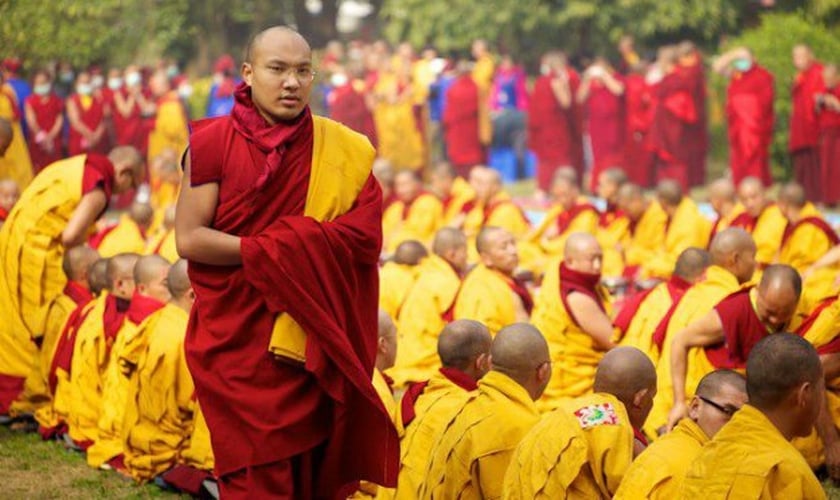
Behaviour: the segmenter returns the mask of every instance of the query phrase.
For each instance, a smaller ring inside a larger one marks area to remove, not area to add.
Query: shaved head
[[[443,367],[455,368],[466,372],[472,368],[478,356],[489,354],[492,341],[491,335],[487,327],[478,321],[470,320],[457,320],[444,327],[439,336],[437,346],[437,351]]]
[[[142,228],[147,228],[151,225],[154,215],[154,211],[151,205],[147,203],[133,202],[129,209],[129,216],[136,224]]]
[[[21,194],[20,187],[17,182],[11,179],[0,180],[0,207],[1,207],[10,213],[12,209],[19,199]]]
[[[580,183],[579,177],[577,172],[572,166],[560,166],[554,173],[552,180],[552,185],[563,182],[575,187],[579,187]]]
[[[396,249],[393,257],[394,263],[411,266],[415,266],[419,264],[423,258],[428,257],[428,252],[424,245],[418,241],[414,240],[409,240],[400,244]]]
[[[378,337],[396,337],[396,326],[393,320],[389,314],[383,310],[379,310],[378,315]]]
[[[244,61],[250,63],[254,62],[255,49],[259,47],[261,43],[266,42],[275,37],[288,38],[295,39],[297,43],[301,43],[311,50],[307,41],[299,32],[287,26],[275,26],[266,29],[254,35],[250,40],[245,50]]]
[[[107,273],[108,265],[110,259],[99,259],[93,263],[88,271],[88,287],[92,294],[96,296],[100,295],[105,290],[109,290],[111,286]]]
[[[123,253],[114,256],[109,259],[106,273],[108,281],[110,285],[109,291],[118,298],[129,300],[135,291],[134,274],[134,268],[140,256],[133,253]]]
[[[737,198],[737,193],[734,185],[731,180],[724,178],[713,181],[709,186],[708,193],[710,200],[723,200],[729,202],[735,202]]]
[[[756,313],[761,321],[770,332],[779,332],[787,330],[792,319],[797,310],[802,290],[802,281],[798,272],[793,268],[787,265],[776,264],[770,266],[765,269],[757,290]]]
[[[755,177],[745,177],[738,186],[738,196],[741,202],[744,206],[747,213],[756,218],[768,204],[764,186],[761,180]]]
[[[534,400],[538,399],[544,390],[550,376],[550,361],[548,344],[538,329],[528,323],[516,323],[503,328],[496,334],[491,347],[491,369],[503,373],[518,383],[529,392]],[[543,380],[536,375],[544,366],[548,366],[549,376]]]
[[[713,438],[730,419],[732,415],[747,403],[746,378],[741,374],[733,370],[721,369],[707,374],[700,380],[690,404],[688,415],[690,419],[696,423],[709,438]],[[721,407],[727,411],[720,411]]]
[[[673,274],[681,278],[686,281],[693,283],[703,274],[708,266],[711,265],[711,256],[709,252],[700,248],[690,247],[682,252],[678,257]]]
[[[603,252],[601,247],[595,236],[590,233],[579,232],[569,235],[565,243],[563,261],[565,266],[575,271],[590,274],[600,274],[603,257]]]
[[[378,341],[376,359],[376,367],[379,371],[383,371],[394,366],[397,354],[397,330],[393,320],[388,313],[379,309],[378,318]]]
[[[627,411],[631,424],[637,429],[642,427],[650,412],[657,389],[656,369],[648,356],[638,349],[631,347],[616,347],[606,353],[599,363],[596,371],[593,389],[595,393],[606,393],[614,396],[623,403]]]
[[[657,196],[660,202],[661,203],[666,206],[676,207],[683,200],[683,193],[681,185],[676,181],[672,179],[665,179],[660,182],[657,187]]]
[[[119,194],[130,190],[142,181],[144,173],[143,167],[144,163],[143,157],[137,149],[131,146],[119,146],[111,150],[108,157],[114,167],[115,173],[114,192]]]
[[[434,254],[441,256],[448,251],[463,247],[465,248],[467,244],[467,238],[461,230],[454,228],[446,227],[441,229],[436,234],[432,247]]]
[[[695,392],[697,396],[713,399],[717,397],[725,386],[729,386],[734,388],[740,392],[746,393],[746,377],[740,373],[736,371],[728,369],[718,369],[704,376],[699,382]]]
[[[182,298],[193,288],[188,275],[188,265],[187,261],[183,259],[178,259],[170,268],[167,277],[167,286],[172,297],[177,300]]]
[[[638,221],[644,213],[648,205],[642,189],[639,185],[631,183],[624,183],[618,190],[615,199],[619,209],[623,211],[631,220]]]
[[[86,245],[80,245],[69,249],[64,253],[62,264],[62,270],[69,281],[79,282],[86,279],[89,273],[90,268],[100,257],[97,251]]]
[[[808,200],[803,186],[794,182],[790,182],[783,186],[779,193],[778,198],[780,205],[787,205],[797,209],[800,209],[804,207]]]
[[[161,273],[168,273],[171,264],[164,258],[154,253],[153,255],[143,256],[138,259],[134,267],[134,280],[137,285],[148,285],[154,280],[158,278]]]
[[[758,286],[760,291],[783,290],[788,292],[793,295],[798,299],[802,291],[802,280],[797,270],[788,265],[780,264],[774,264],[767,267],[762,274],[762,278]]]
[[[730,227],[716,234],[711,243],[709,248],[713,264],[725,268],[737,277],[740,283],[744,283],[750,280],[755,269],[755,261],[756,245],[751,235],[742,229]]]

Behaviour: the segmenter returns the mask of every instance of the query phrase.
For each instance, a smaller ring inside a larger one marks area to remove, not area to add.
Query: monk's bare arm
[[[615,346],[611,340],[613,336],[613,328],[611,320],[598,305],[593,298],[580,293],[571,292],[568,297],[569,306],[577,322],[586,333],[590,335],[593,339],[596,349],[603,350],[608,350]]]
[[[99,189],[94,189],[82,197],[70,218],[61,236],[62,245],[67,249],[80,245],[85,241],[89,228],[93,225],[98,217],[107,206],[107,200],[104,192]]]
[[[840,261],[840,245],[835,245],[819,259],[810,266],[804,273],[804,277],[807,277],[815,271],[827,267],[832,266]]]
[[[612,94],[617,95],[623,95],[624,91],[624,84],[619,80],[614,77],[609,71],[605,71],[601,79],[605,86]]]
[[[212,225],[218,201],[219,191],[219,184],[209,183],[194,187],[190,185],[190,168],[189,155],[185,156],[184,176],[176,209],[175,231],[177,252],[180,256],[188,260],[209,265],[226,266],[236,266],[241,264],[240,238],[214,229]]]
[[[67,114],[70,125],[73,129],[77,131],[81,134],[86,137],[90,136],[92,132],[80,119],[78,110],[72,100],[68,100],[67,105]]]

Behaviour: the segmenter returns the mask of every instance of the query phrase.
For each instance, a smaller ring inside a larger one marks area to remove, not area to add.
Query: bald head
[[[388,313],[379,309],[378,318],[378,340],[375,364],[378,371],[382,371],[386,370],[394,366],[397,354],[397,330],[393,320]]]
[[[527,390],[534,401],[541,396],[550,377],[550,361],[548,345],[545,339],[538,329],[528,323],[516,323],[503,328],[496,334],[491,347],[491,369],[502,373],[514,380]],[[545,373],[539,374],[548,367],[547,378]]]
[[[100,257],[97,251],[86,245],[80,245],[67,250],[64,255],[62,265],[62,269],[68,281],[81,282],[87,282],[88,273],[90,268]]]
[[[445,227],[438,231],[433,242],[432,249],[436,255],[441,256],[449,251],[458,249],[466,246],[467,240],[463,232],[458,229],[449,227]]]
[[[309,49],[309,44],[303,36],[293,29],[287,26],[275,26],[266,29],[254,35],[250,40],[245,50],[244,61],[248,63],[253,63],[256,50],[263,44],[275,42],[275,40],[293,40],[297,43],[303,44]]]
[[[129,209],[129,216],[137,225],[143,229],[147,228],[151,225],[154,215],[154,210],[149,203],[133,202]]]
[[[580,182],[577,172],[573,167],[569,166],[560,166],[555,172],[552,179],[552,184],[555,184],[559,182],[564,182],[570,185],[575,186],[579,186]]]
[[[168,273],[171,264],[164,258],[156,254],[139,257],[134,268],[134,280],[137,285],[148,285],[162,274]]]
[[[418,265],[422,259],[428,256],[428,252],[423,244],[415,240],[409,240],[402,243],[396,248],[393,259],[395,263],[403,265],[414,266]]]
[[[379,182],[379,183],[389,187],[393,185],[394,182],[395,172],[391,164],[387,159],[379,158],[373,163],[372,172],[374,176]]]
[[[134,276],[134,268],[140,256],[133,253],[123,253],[109,258],[107,269],[107,279],[110,285],[109,291],[118,298],[127,299],[131,299],[135,289]]]
[[[711,243],[709,248],[713,264],[725,268],[737,277],[740,283],[744,283],[750,280],[755,268],[755,261],[756,245],[751,235],[742,229],[730,227],[716,234]]]
[[[476,368],[476,361],[479,356],[489,354],[492,341],[488,328],[480,322],[472,320],[457,320],[444,327],[438,339],[437,350],[443,367],[455,368],[462,371],[467,372]]]
[[[768,292],[784,292],[793,296],[798,300],[802,291],[802,281],[801,277],[796,269],[788,265],[780,264],[774,264],[767,267],[764,271],[758,287],[759,291]]]
[[[728,386],[733,388],[739,392],[746,393],[746,377],[737,371],[726,369],[718,369],[704,376],[698,384],[695,393],[698,396],[713,400]]]
[[[119,146],[111,150],[108,157],[114,167],[115,175],[115,179],[113,189],[115,193],[122,193],[127,191],[136,186],[143,179],[144,171],[143,169],[144,163],[143,157],[137,149],[131,146]]]
[[[781,189],[778,196],[779,204],[789,206],[796,209],[800,209],[804,207],[808,200],[803,186],[795,182],[791,182],[784,185]]]
[[[637,429],[643,426],[653,405],[653,400],[657,391],[656,369],[647,355],[633,347],[617,347],[607,352],[598,364],[593,387],[594,392],[612,394],[625,406],[632,426]]]
[[[177,300],[181,299],[193,289],[188,274],[188,265],[187,261],[183,259],[178,259],[169,269],[167,276],[167,287],[173,299]]]
[[[99,259],[91,265],[88,271],[88,287],[92,294],[96,296],[100,295],[105,290],[109,290],[111,286],[107,274],[108,264],[110,259]]]
[[[590,233],[579,232],[569,235],[565,243],[563,261],[565,266],[575,271],[590,274],[600,274],[603,255],[603,251],[595,236]]]
[[[4,156],[10,145],[12,141],[13,137],[13,129],[10,121],[4,118],[0,118],[0,157]]]
[[[396,337],[396,326],[393,320],[390,315],[386,312],[380,309],[378,312],[378,335],[380,338],[385,337]]]
[[[693,283],[697,281],[702,275],[706,269],[711,263],[711,256],[709,252],[700,248],[690,247],[682,252],[678,257],[673,274],[688,282]]]
[[[665,179],[660,182],[657,187],[657,198],[663,206],[671,207],[675,207],[679,205],[683,197],[683,193],[681,185],[676,181],[672,179]]]
[[[764,186],[761,180],[755,177],[745,177],[738,186],[738,196],[747,213],[754,217],[758,217],[763,209],[767,206],[768,202],[766,195]]]
[[[734,185],[731,180],[723,178],[714,181],[709,185],[708,194],[710,202],[717,212],[722,204],[732,204],[736,202],[737,198],[737,193]]]
[[[20,187],[17,182],[11,179],[0,180],[0,207],[6,210],[7,213],[10,213],[12,209],[20,198]]]
[[[648,205],[642,189],[639,185],[631,183],[624,183],[618,190],[616,194],[615,199],[619,209],[623,211],[631,221],[638,221],[644,213]]]

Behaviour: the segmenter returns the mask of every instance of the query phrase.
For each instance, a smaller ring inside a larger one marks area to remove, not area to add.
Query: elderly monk
[[[397,247],[392,259],[384,264],[380,271],[379,307],[392,317],[399,317],[403,305],[409,293],[420,275],[421,269],[420,264],[428,255],[426,248],[418,241],[409,240],[402,243]]]
[[[176,465],[178,456],[185,450],[189,442],[190,429],[194,424],[194,386],[184,358],[183,345],[190,310],[195,298],[187,273],[186,261],[180,260],[171,267],[167,274],[166,286],[171,298],[163,308],[149,317],[142,327],[146,331],[137,333],[147,338],[143,347],[123,354],[123,363],[133,368],[125,406],[122,433],[126,468],[134,479],[141,482],[149,481]]]
[[[659,360],[659,350],[653,341],[653,333],[672,306],[682,297],[689,288],[703,279],[706,268],[711,264],[711,256],[707,251],[692,247],[683,251],[678,258],[672,274],[668,281],[660,283],[647,291],[641,292],[627,299],[613,322],[615,329],[615,342],[620,345],[636,347],[649,356],[656,365]]]
[[[768,199],[765,188],[761,180],[755,177],[745,177],[738,186],[738,197],[746,212],[732,220],[731,226],[742,228],[751,234],[757,246],[756,259],[760,270],[775,261],[777,252],[781,246],[784,233],[788,222],[777,204]]]
[[[654,342],[660,352],[660,360],[657,365],[657,376],[661,385],[645,430],[648,435],[655,436],[667,423],[667,415],[673,405],[673,393],[671,371],[671,345],[676,334],[693,322],[709,313],[719,302],[739,289],[752,278],[755,268],[755,245],[748,233],[738,228],[729,228],[717,234],[709,248],[713,264],[706,270],[704,279],[689,289],[680,300],[674,303],[654,332]]]
[[[604,352],[613,347],[611,339],[613,331],[609,313],[609,305],[606,291],[600,286],[602,251],[595,237],[587,233],[575,233],[567,239],[562,263],[549,267],[536,300],[532,322],[548,339],[554,368],[552,378],[540,405],[546,409],[553,408],[561,398],[581,396],[591,392],[596,368]]]
[[[692,396],[687,389],[695,386],[701,377],[717,368],[743,369],[752,349],[761,339],[770,334],[793,330],[791,324],[802,293],[802,281],[795,269],[785,265],[771,265],[765,271],[758,286],[740,290],[719,302],[712,311],[688,324],[686,328],[676,333],[672,340],[670,361],[674,403],[669,415],[668,426],[669,430],[688,413],[687,401]]]
[[[681,420],[674,430],[649,446],[637,457],[628,469],[614,498],[619,500],[644,498],[654,500],[667,500],[678,498],[681,487],[689,468],[703,448],[747,401],[745,376],[731,370],[721,369],[708,374],[700,380],[688,410],[688,417]]]
[[[644,449],[646,442],[639,432],[650,410],[657,383],[653,363],[640,351],[631,347],[619,347],[606,354],[600,363],[595,375],[594,394],[564,401],[560,407],[545,416],[542,421],[529,432],[518,446],[504,479],[504,498],[512,500],[566,498],[612,498],[634,457]]]
[[[12,209],[19,199],[21,195],[19,185],[14,180],[8,179],[0,180],[0,227],[1,227],[10,214]]]
[[[618,208],[629,218],[629,236],[621,247],[624,258],[625,267],[624,274],[629,277],[635,277],[640,274],[640,267],[649,260],[649,256],[664,246],[666,227],[668,216],[657,201],[647,200],[641,187],[635,184],[629,183],[620,188],[617,197]]]
[[[400,347],[395,366],[391,373],[397,387],[402,387],[408,382],[417,382],[426,380],[434,374],[440,366],[436,351],[439,333],[453,317],[455,301],[461,287],[462,279],[467,267],[467,242],[462,232],[453,228],[443,228],[436,235],[432,246],[433,254],[426,259],[418,270],[418,279],[408,292],[400,310],[398,325]]]
[[[667,215],[664,245],[654,253],[646,258],[642,265],[642,276],[647,277],[652,277],[664,279],[668,278],[680,253],[689,247],[705,248],[708,244],[708,237],[710,230],[710,223],[700,212],[697,206],[691,198],[684,195],[680,184],[673,180],[667,179],[660,182],[657,187],[657,198],[660,205]]]
[[[465,278],[455,302],[454,319],[473,319],[485,324],[494,335],[503,327],[511,323],[527,321],[533,308],[533,300],[529,291],[525,284],[513,276],[519,261],[515,239],[511,233],[501,228],[490,226],[481,230],[476,240],[476,246],[481,261]]]
[[[709,499],[728,498],[736,491],[745,498],[799,498],[818,499],[827,498],[823,488],[800,453],[789,442],[796,436],[807,436],[811,431],[820,409],[824,388],[823,371],[817,351],[806,340],[791,334],[782,333],[766,337],[755,346],[747,361],[747,391],[749,402],[715,436],[705,447],[689,469],[680,496],[687,499]]]
[[[121,216],[118,223],[103,228],[91,237],[88,242],[95,249],[106,259],[120,253],[144,253],[146,246],[146,234],[153,221],[154,212],[150,204],[134,201],[127,212]]]
[[[608,168],[599,175],[597,186],[597,195],[606,203],[606,207],[600,214],[595,232],[604,253],[604,257],[602,265],[602,275],[609,277],[616,277],[622,275],[624,268],[623,260],[620,250],[621,244],[629,238],[630,230],[630,219],[618,208],[618,193],[622,186],[628,182],[628,175],[621,168]]]
[[[791,88],[791,96],[792,106],[790,120],[790,130],[788,150],[791,156],[796,181],[804,187],[808,199],[816,203],[826,202],[825,196],[826,188],[822,184],[819,141],[820,135],[816,101],[816,96],[824,90],[823,66],[815,57],[809,46],[802,44],[798,44],[792,48],[792,62],[797,72]]]
[[[432,453],[425,482],[419,498],[433,498],[496,499],[502,497],[504,475],[515,449],[520,441],[539,420],[539,413],[534,403],[542,394],[551,375],[551,364],[546,341],[537,329],[528,324],[516,323],[505,328],[497,334],[491,347],[490,358],[491,369],[478,383],[478,388],[447,425]]]
[[[744,206],[738,201],[737,192],[733,183],[727,178],[721,178],[710,183],[708,187],[708,195],[709,203],[715,212],[717,216],[712,226],[709,238],[710,240],[719,232],[731,226],[735,220],[742,216],[745,212]]]
[[[401,461],[396,498],[410,500],[418,498],[435,442],[469,397],[469,393],[477,388],[477,381],[486,374],[489,368],[488,360],[492,340],[488,329],[479,322],[471,320],[458,320],[449,324],[440,332],[437,347],[441,368],[426,381],[412,384],[403,396],[399,407],[400,423],[406,429],[401,444]]]
[[[0,317],[5,318],[0,324],[0,415],[7,413],[9,403],[17,397],[38,349],[31,339],[39,334],[44,322],[44,306],[63,290],[66,280],[60,268],[65,249],[82,244],[94,222],[106,208],[112,192],[120,193],[132,188],[141,176],[142,159],[134,148],[118,147],[107,157],[93,154],[72,157],[53,164],[42,171],[24,192],[0,231]]]
[[[524,237],[529,230],[530,226],[528,221],[521,209],[512,201],[510,196],[503,189],[501,177],[497,171],[486,167],[475,167],[470,173],[470,183],[474,190],[476,196],[475,203],[466,215],[463,224],[464,232],[472,242],[482,228],[490,226],[500,227],[507,230],[517,239]]]
[[[155,115],[148,138],[148,158],[155,158],[166,149],[172,149],[180,156],[186,147],[188,140],[188,128],[186,111],[177,91],[171,88],[170,82],[166,74],[162,71],[156,71],[149,80],[149,89],[154,100]]]
[[[292,497],[335,496],[352,491],[360,478],[393,487],[399,458],[398,436],[371,382],[376,354],[377,268],[381,245],[382,192],[371,171],[375,154],[367,139],[339,124],[311,114],[308,104],[314,76],[310,46],[301,35],[287,27],[272,27],[256,35],[249,44],[231,115],[194,123],[176,218],[176,241],[179,253],[187,260],[196,298],[184,348],[212,440],[221,495],[232,499],[280,494]],[[363,443],[378,443],[363,456],[355,452]]]
[[[388,211],[395,210],[399,212],[398,222],[390,230],[391,232],[383,235],[385,240],[385,248],[387,252],[393,252],[400,243],[409,240],[416,240],[429,245],[442,220],[443,212],[443,206],[440,200],[433,194],[424,191],[422,181],[419,173],[407,170],[396,173],[394,187],[397,201],[389,207]]]
[[[474,202],[475,194],[472,188],[464,178],[459,176],[456,171],[450,164],[444,162],[436,164],[430,174],[430,189],[440,199],[443,206],[443,212],[442,225],[447,226],[462,227],[463,219],[469,208],[470,204]]]
[[[127,363],[124,358],[132,358],[131,352],[144,349],[149,330],[148,325],[155,315],[172,297],[166,284],[170,265],[168,261],[157,255],[139,257],[133,271],[135,289],[122,326],[114,340],[102,378],[102,401],[101,412],[98,423],[98,436],[94,443],[87,451],[87,463],[96,469],[106,464],[115,469],[124,471],[122,427],[126,402],[130,398],[129,389],[129,378],[136,367],[135,363]]]
[[[85,245],[71,248],[63,255],[62,270],[68,280],[63,291],[44,306],[44,323],[35,340],[38,344],[39,351],[26,378],[23,391],[10,407],[10,414],[14,416],[30,414],[51,404],[52,392],[49,386],[48,375],[57,344],[66,323],[75,309],[92,301],[93,297],[89,288],[88,277],[90,268],[99,258],[98,252]]]

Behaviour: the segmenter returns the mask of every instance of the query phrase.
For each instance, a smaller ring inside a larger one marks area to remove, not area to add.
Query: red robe
[[[723,327],[724,341],[718,344],[706,347],[705,352],[708,359],[716,368],[740,369],[745,368],[747,359],[753,347],[769,333],[759,318],[751,302],[750,295],[751,287],[734,293],[721,301],[715,308],[721,320]]]
[[[79,94],[74,94],[67,98],[74,103],[78,112],[80,121],[86,125],[91,131],[95,131],[103,122],[105,114],[105,103],[99,98],[92,96],[92,101],[90,107],[85,110],[82,106]],[[82,136],[70,125],[69,130],[68,152],[69,156],[72,156],[89,152],[95,152],[107,154],[107,142],[104,133],[101,140],[97,144],[93,145],[84,144]]]
[[[35,120],[39,128],[46,133],[50,131],[61,116],[64,110],[63,102],[53,92],[44,97],[32,94],[25,101],[35,115]],[[52,151],[48,151],[35,141],[34,135],[31,131],[28,144],[35,174],[48,165],[63,158],[60,131],[52,141]]]
[[[690,91],[698,119],[693,123],[686,124],[687,133],[690,139],[686,147],[692,152],[688,156],[688,178],[690,186],[696,186],[705,184],[706,170],[706,160],[709,142],[708,125],[708,117],[706,107],[707,92],[706,87],[706,78],[701,56],[698,52],[693,64],[681,65],[678,70],[690,83]]]
[[[625,335],[632,321],[635,317],[644,301],[656,287],[654,287],[647,290],[637,293],[626,300],[620,311],[613,321],[613,325],[619,329],[621,338]],[[667,282],[666,287],[673,304],[678,303],[680,299],[693,284],[675,275],[674,274]]]
[[[593,80],[590,85],[590,92],[584,107],[587,123],[587,129],[591,145],[593,159],[592,172],[590,182],[590,191],[595,191],[599,174],[605,169],[623,164],[623,151],[625,131],[624,116],[624,95],[616,95],[609,91],[606,86],[597,80]],[[624,81],[620,75],[614,73],[613,78]]]
[[[816,203],[824,201],[824,190],[821,184],[821,176],[819,154],[819,123],[816,111],[815,96],[823,90],[822,65],[815,62],[806,70],[798,73],[794,79],[791,91],[792,96],[792,107],[790,121],[790,129],[789,150],[791,154],[795,178],[803,187],[809,200]]]
[[[127,117],[120,113],[115,103],[112,106],[112,119],[114,124],[116,144],[133,146],[140,151],[145,151],[146,145],[146,135],[144,132],[143,121],[139,105],[136,101],[134,105]],[[125,101],[128,99],[128,91],[124,88],[117,90]]]
[[[445,98],[447,103],[442,118],[447,155],[450,162],[458,171],[459,175],[467,178],[470,168],[485,161],[485,153],[479,137],[479,89],[471,76],[466,75],[459,78],[447,89]]]
[[[653,186],[654,155],[649,146],[649,133],[653,118],[653,101],[652,90],[645,80],[643,76],[632,74],[625,77],[625,109],[626,127],[624,162],[624,169],[631,181],[643,187]]]
[[[726,111],[730,152],[730,165],[734,184],[738,185],[744,177],[751,176],[759,178],[768,186],[772,183],[769,165],[769,151],[773,136],[774,114],[773,106],[774,92],[774,77],[766,70],[756,64],[745,73],[735,73],[730,80],[727,92]]]
[[[689,167],[694,149],[690,145],[694,139],[691,135],[691,127],[697,123],[698,115],[692,92],[693,82],[678,70],[665,76],[656,87],[656,105],[650,135],[650,143],[656,154],[656,172],[657,180],[671,179],[678,181],[686,192],[689,187]]]
[[[567,109],[563,109],[557,99],[551,86],[554,75],[545,75],[536,80],[530,99],[528,122],[528,132],[529,148],[537,156],[537,186],[544,191],[548,191],[555,171],[560,167],[573,166],[579,175],[583,175],[583,158],[580,110],[574,98],[580,84],[580,78],[574,70],[568,68],[567,75],[571,97],[571,106]]]
[[[353,82],[350,82],[345,85],[335,88],[329,97],[331,118],[368,137],[374,147],[376,147],[377,141],[376,133],[373,115],[366,103],[364,94],[355,90]]]
[[[840,204],[840,184],[837,180],[840,173],[840,112],[823,108],[819,114],[820,136],[821,183],[824,197],[823,201],[827,204],[832,205]],[[840,100],[840,84],[831,89],[826,89],[825,93],[829,94]]]
[[[362,479],[388,485],[395,483],[399,449],[397,435],[370,381],[375,361],[378,287],[377,266],[381,240],[381,191],[371,175],[349,212],[325,224],[303,216],[312,159],[312,121],[308,109],[295,123],[269,128],[252,107],[247,86],[241,86],[232,115],[194,123],[191,138],[192,185],[219,182],[219,202],[213,224],[217,230],[242,237],[242,267],[219,267],[190,262],[189,274],[198,299],[191,313],[185,344],[187,360],[196,384],[196,392],[211,432],[217,475],[235,478],[231,491],[236,491],[246,479],[243,470],[259,472],[265,466],[290,480],[299,461],[313,461],[299,473],[315,472],[318,488],[332,497],[347,482]],[[305,366],[277,360],[267,351],[276,315],[286,311],[307,334]],[[244,132],[259,140],[267,136],[278,143],[269,149],[243,137]],[[315,448],[323,451],[322,460],[313,458]]]

